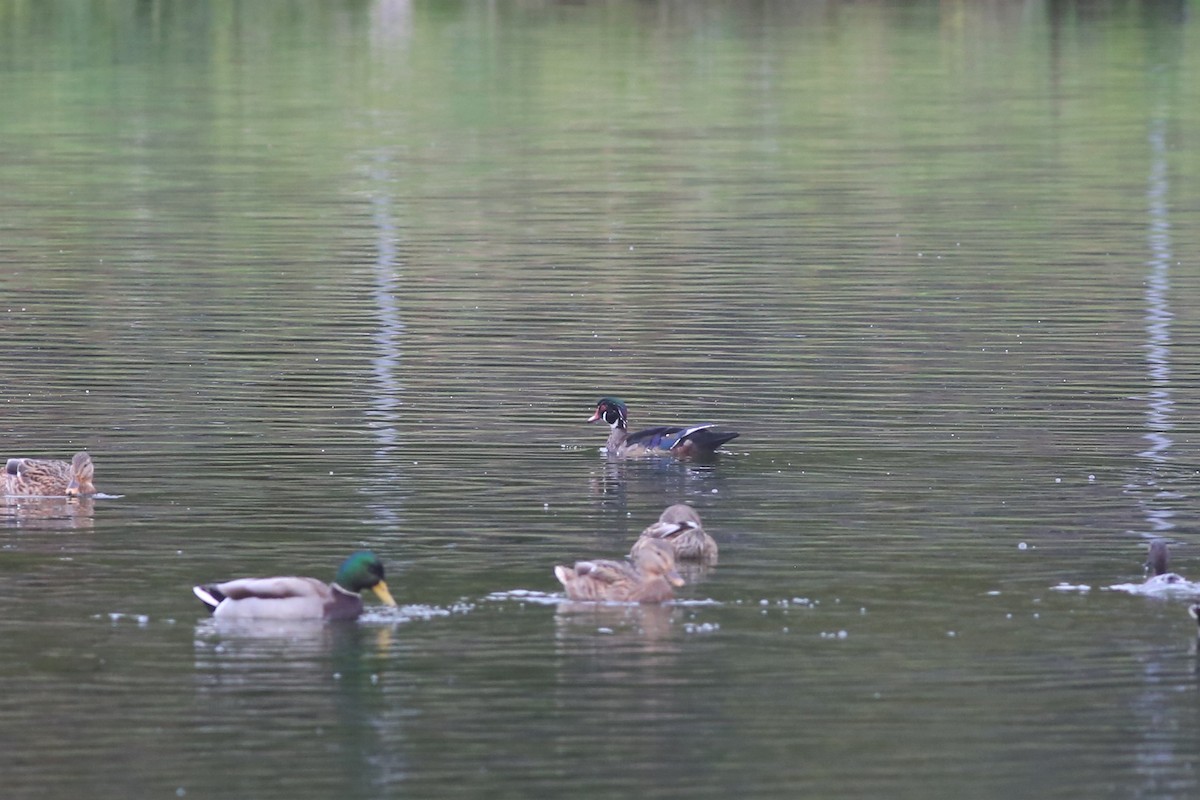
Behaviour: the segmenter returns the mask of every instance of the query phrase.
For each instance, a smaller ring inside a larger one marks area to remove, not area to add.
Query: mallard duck
[[[576,562],[573,567],[561,565],[554,567],[555,576],[562,584],[568,597],[572,600],[651,603],[660,603],[673,598],[673,587],[683,586],[684,581],[675,568],[674,557],[670,546],[660,541],[652,540],[638,552],[632,561],[598,560]]]
[[[396,606],[384,579],[384,567],[376,555],[368,551],[359,551],[348,557],[341,565],[333,583],[327,584],[315,578],[299,577],[241,578],[221,583],[195,586],[193,592],[210,610],[214,617],[224,619],[353,620],[363,611],[363,601],[359,593],[369,588],[385,605]]]
[[[644,529],[633,546],[631,556],[651,541],[665,541],[672,547],[675,559],[679,561],[698,561],[708,565],[716,565],[718,558],[718,546],[714,539],[703,529],[699,516],[691,506],[686,504],[675,504],[663,511],[657,522]]]
[[[604,397],[597,402],[594,412],[587,422],[592,423],[602,421],[610,425],[611,429],[606,445],[606,452],[612,456],[632,457],[652,455],[669,455],[682,459],[701,457],[711,457],[721,445],[739,436],[738,432],[716,431],[714,424],[702,424],[689,427],[663,426],[645,429],[631,434],[628,430],[628,412],[624,402],[614,397]]]
[[[86,452],[78,452],[70,462],[65,461],[24,458],[8,458],[3,476],[4,494],[24,496],[75,496],[95,494],[96,490],[92,482],[94,469],[90,455]]]

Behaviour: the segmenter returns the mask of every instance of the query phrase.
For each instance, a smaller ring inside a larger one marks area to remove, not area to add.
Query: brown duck
[[[672,599],[674,587],[682,586],[685,580],[677,573],[672,548],[663,542],[651,540],[627,561],[601,560],[575,562],[573,567],[558,565],[553,571],[570,599],[580,601],[659,603]]]
[[[675,504],[663,511],[658,521],[645,529],[633,546],[631,556],[652,541],[661,541],[669,544],[677,561],[697,561],[707,565],[716,565],[718,558],[718,546],[714,539],[703,529],[699,516],[692,507],[686,504]]]
[[[90,456],[87,452],[78,452],[70,462],[27,458],[9,458],[2,476],[4,494],[12,496],[75,496],[96,494],[93,482],[94,467]]]

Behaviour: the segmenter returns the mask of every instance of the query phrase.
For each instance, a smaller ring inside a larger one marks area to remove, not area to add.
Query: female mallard
[[[676,504],[667,508],[660,516],[659,520],[645,529],[633,546],[631,556],[650,541],[663,541],[671,546],[675,559],[679,561],[698,561],[707,565],[716,565],[718,558],[718,546],[711,536],[703,530],[699,516],[692,507],[686,504]]]
[[[78,452],[69,463],[65,461],[22,458],[9,458],[2,476],[4,493],[8,495],[25,496],[76,496],[95,494],[96,490],[92,481],[94,469],[90,455],[86,452]]]
[[[214,584],[194,586],[193,592],[210,610],[214,617],[224,619],[353,620],[363,611],[363,601],[359,593],[369,588],[385,605],[396,606],[384,579],[384,567],[376,555],[368,551],[358,551],[347,558],[340,567],[333,583],[326,584],[315,578],[299,577],[245,578]]]
[[[674,557],[670,546],[660,541],[651,540],[627,561],[600,560],[576,562],[572,568],[560,564],[554,568],[555,575],[562,584],[570,600],[651,603],[660,603],[673,598],[673,587],[683,586],[684,581],[675,568]]]
[[[592,415],[586,422],[592,423],[602,421],[610,425],[611,429],[605,448],[607,455],[626,457],[669,455],[679,459],[700,458],[712,458],[717,448],[738,436],[738,432],[716,431],[714,424],[701,424],[688,427],[672,426],[662,426],[645,429],[631,434],[628,430],[628,413],[626,404],[617,398],[605,397],[598,401]]]

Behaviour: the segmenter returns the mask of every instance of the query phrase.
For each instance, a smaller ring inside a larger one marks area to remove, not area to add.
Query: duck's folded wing
[[[628,580],[634,568],[627,562],[621,562],[609,560],[577,561],[574,567],[575,573],[603,583],[612,584],[622,580]]]
[[[328,586],[315,578],[290,577],[250,578],[237,579],[218,584],[216,587],[224,597],[234,600],[251,598],[274,599],[282,599],[296,597],[318,597],[328,593]]]
[[[669,449],[676,444],[689,429],[676,426],[659,426],[638,431],[629,435],[625,441],[626,446],[640,446],[655,449]]]
[[[57,461],[37,459],[21,458],[22,459],[9,459],[6,465],[6,471],[10,474],[18,475],[25,480],[65,480],[69,477],[70,471],[69,463]]]
[[[687,531],[700,528],[697,524],[687,520],[676,522],[656,522],[644,529],[640,535],[642,537],[656,539],[672,539]]]

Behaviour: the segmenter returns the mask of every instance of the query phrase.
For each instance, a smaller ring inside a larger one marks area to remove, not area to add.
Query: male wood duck
[[[739,436],[738,432],[716,431],[714,424],[702,424],[689,427],[661,426],[646,429],[630,434],[628,430],[628,413],[624,401],[610,397],[604,397],[598,401],[593,414],[586,422],[592,423],[602,421],[610,425],[611,431],[606,444],[606,452],[612,456],[632,457],[667,454],[682,459],[701,457],[711,457],[721,445]]]
[[[214,584],[194,586],[192,591],[210,610],[213,616],[220,619],[326,620],[352,620],[358,618],[364,606],[360,593],[368,588],[387,606],[396,606],[384,579],[384,567],[376,555],[368,551],[359,551],[348,557],[341,565],[333,583],[327,584],[315,578],[297,577],[242,578]]]
[[[78,452],[70,462],[65,461],[24,458],[9,458],[2,476],[4,494],[19,496],[64,496],[73,497],[95,494],[96,490],[93,484],[94,467],[90,455],[86,452]]]
[[[672,599],[674,587],[682,586],[685,582],[676,570],[673,553],[670,546],[660,541],[651,541],[628,561],[598,560],[576,562],[571,568],[560,564],[553,569],[570,600],[581,601],[659,603]]]
[[[697,561],[707,565],[716,565],[718,558],[718,546],[714,539],[703,530],[699,516],[691,506],[686,504],[675,504],[664,510],[657,522],[644,529],[633,546],[631,555],[637,554],[638,550],[653,541],[665,542],[672,547],[674,556],[677,561]]]

